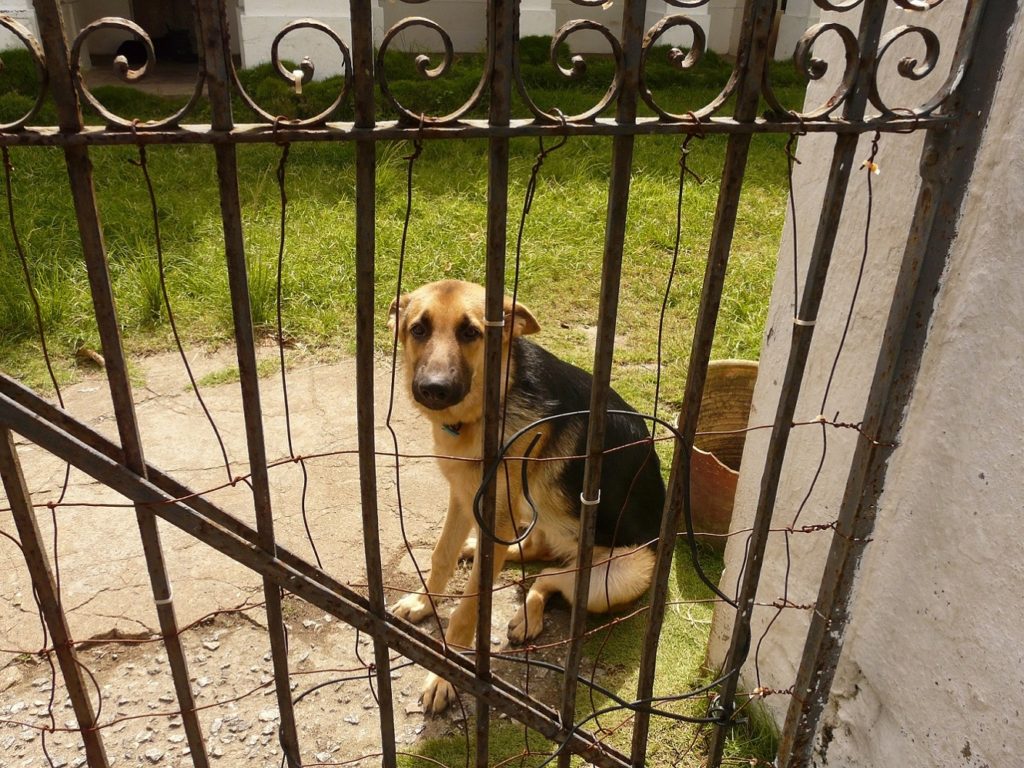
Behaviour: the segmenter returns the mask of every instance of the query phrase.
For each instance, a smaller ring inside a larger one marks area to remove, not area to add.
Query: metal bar
[[[750,134],[737,134],[729,138],[699,309],[692,343],[684,396],[682,438],[674,447],[667,498],[657,549],[653,586],[641,657],[637,694],[637,700],[649,700],[653,695],[657,661],[657,651],[664,619],[671,565],[684,506],[684,494],[689,493],[689,462],[694,440],[737,218],[740,198],[751,140]],[[759,0],[748,5],[745,11],[738,77],[735,118],[742,125],[755,119],[760,97],[761,74],[769,56],[769,40],[775,3],[771,0]],[[631,760],[640,766],[645,761],[650,725],[650,714],[639,710],[634,721]],[[709,758],[708,766],[719,765]]]
[[[263,426],[261,403],[238,188],[237,155],[234,145],[215,145],[215,151],[219,192],[245,428],[256,519],[260,546],[273,557],[276,548]],[[230,130],[232,126],[230,91],[230,59],[224,4],[211,0],[199,0],[200,32],[207,68],[207,85],[212,111],[212,124],[217,129]],[[301,765],[290,685],[287,638],[282,611],[282,593],[278,585],[264,574],[264,591],[268,629],[280,720],[280,741],[286,758],[291,765]]]
[[[553,740],[562,733],[554,711],[496,676],[485,682],[476,678],[474,666],[463,656],[446,650],[435,640],[409,624],[386,613],[383,618],[371,613],[367,599],[282,548],[270,554],[258,542],[260,534],[221,510],[208,517],[196,507],[216,509],[212,503],[197,497],[179,501],[107,454],[121,450],[87,426],[64,414],[60,423],[71,423],[77,435],[88,436],[88,443],[5,393],[18,387],[0,378],[6,392],[0,395],[0,422],[59,458],[64,459],[99,482],[154,511],[156,515],[190,535],[314,605],[374,637],[381,636],[389,646],[425,668],[451,680],[458,687],[488,701],[490,705]],[[629,764],[624,756],[581,730],[571,734],[568,747],[595,765],[610,768],[626,768]],[[18,399],[32,399],[24,394]],[[175,481],[163,478],[173,486]]]
[[[145,462],[132,391],[121,341],[119,324],[93,185],[92,168],[86,145],[64,147],[64,154],[90,288],[118,430],[128,466],[140,474],[145,474]],[[199,768],[207,768],[209,763],[194,701],[187,661],[181,640],[157,524],[151,512],[142,507],[136,507],[136,516],[160,628],[182,717],[183,726],[194,763]],[[62,131],[77,132],[83,127],[77,92],[73,85],[60,8],[54,0],[36,0],[35,9]]]
[[[583,635],[586,623],[600,493],[610,382],[633,158],[634,135],[615,136],[612,143],[611,177],[609,185],[592,387],[590,396],[583,483],[579,509],[580,519],[573,601],[568,635],[572,640],[566,654],[560,709],[561,723],[570,729],[575,721],[579,671],[583,653]],[[616,122],[628,125],[636,120],[642,42],[645,30],[646,0],[627,0],[623,9],[622,36],[623,57],[621,90],[616,108]],[[561,753],[558,762],[559,768],[569,768],[572,755]]]
[[[484,413],[482,445],[483,467],[488,467],[497,459],[503,437],[499,432],[500,425],[502,352],[505,329],[493,322],[504,317],[505,275],[509,165],[509,140],[506,136],[489,139],[488,151],[487,224],[485,298],[485,319]],[[492,0],[488,4],[488,37],[492,67],[489,77],[489,122],[494,125],[508,125],[510,118],[512,82],[512,60],[515,45],[517,0]],[[476,671],[478,679],[485,683],[491,679],[490,648],[493,579],[495,546],[486,546],[488,539],[482,529],[478,529],[475,569],[479,575],[477,631],[476,636]],[[477,768],[487,768],[489,764],[489,703],[477,697],[475,723]],[[491,530],[502,530],[496,524],[497,472],[484,488],[481,514]],[[512,505],[507,505],[510,518],[515,514]]]
[[[125,130],[86,125],[80,132],[68,133],[56,127],[31,127],[15,133],[0,133],[0,144],[11,146],[50,146],[166,144],[228,144],[271,143],[279,140],[293,143],[336,141],[439,139],[587,136],[721,134],[790,134],[795,130],[817,133],[904,133],[949,125],[955,118],[942,114],[916,118],[901,117],[868,119],[856,122],[837,120],[808,120],[801,124],[791,121],[757,119],[744,123],[733,118],[713,117],[699,123],[669,122],[650,117],[639,117],[634,124],[619,123],[613,118],[600,118],[588,123],[544,124],[521,118],[512,120],[506,125],[490,125],[486,120],[466,119],[454,126],[426,126],[422,129],[400,125],[395,121],[378,121],[373,128],[362,129],[349,122],[331,122],[319,127],[291,128],[281,125],[275,135],[271,125],[264,123],[237,123],[231,129],[221,130],[206,124],[184,124],[178,129],[140,130],[136,136]]]
[[[741,669],[749,652],[751,619],[779,484],[787,447],[818,310],[823,292],[858,142],[857,135],[842,135],[837,137],[815,238],[810,255],[805,283],[798,310],[799,322],[794,322],[790,349],[762,477],[760,491],[737,599],[737,612],[724,665],[727,675],[720,691],[719,705],[726,718],[731,717]],[[862,118],[867,104],[867,82],[884,23],[887,0],[865,0],[858,38],[860,55],[856,84],[844,106],[844,119],[856,121]],[[715,729],[709,751],[708,766],[717,766],[722,756],[729,726],[720,726]]]
[[[364,554],[371,612],[382,618],[386,611],[380,547],[374,424],[375,234],[376,144],[371,140],[356,142],[356,369],[357,427]],[[353,0],[351,7],[352,51],[355,89],[356,126],[361,130],[372,129],[375,119],[373,33],[370,0]],[[389,649],[383,637],[377,635],[374,639],[374,660],[376,666],[383,768],[394,768],[397,763]]]
[[[815,737],[837,667],[852,602],[855,580],[866,543],[873,532],[878,501],[884,488],[889,461],[894,451],[918,374],[931,319],[954,241],[959,217],[984,135],[1015,15],[1022,3],[988,3],[977,3],[971,10],[978,18],[965,23],[959,45],[970,45],[975,38],[986,42],[967,64],[962,88],[948,106],[949,113],[961,115],[955,127],[946,131],[929,131],[923,151],[921,165],[922,182],[883,337],[862,422],[866,433],[878,435],[880,443],[857,441],[804,650],[779,747],[777,765],[793,768],[810,765]]]
[[[45,548],[38,526],[27,485],[24,478],[11,431],[6,427],[0,427],[0,473],[21,543],[21,548],[53,645],[85,747],[86,758],[90,768],[106,768],[109,764],[91,700],[74,649],[66,619]]]

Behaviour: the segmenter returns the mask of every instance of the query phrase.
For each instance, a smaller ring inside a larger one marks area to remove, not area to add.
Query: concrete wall
[[[7,0],[0,8],[0,13],[9,16],[23,26],[38,39],[38,32],[34,12],[31,8],[30,0]],[[0,28],[0,51],[15,48],[23,48],[22,43],[12,34],[5,29]]]
[[[1024,410],[1024,250],[1018,232],[1024,205],[1024,88],[1017,74],[1024,70],[1024,32],[1018,19],[1005,68],[937,306],[918,382],[878,509],[877,526],[859,575],[852,618],[815,758],[816,764],[854,768],[884,766],[1020,766],[1024,743],[1019,714],[1024,700],[1024,618],[1018,608],[1024,568],[1020,539],[1024,531]],[[859,421],[916,195],[920,137],[883,136],[878,161],[882,173],[875,178],[876,202],[865,281],[825,413]],[[816,416],[850,299],[865,225],[865,171],[854,171],[797,413],[798,421]],[[789,344],[793,313],[791,254],[794,221],[786,224],[750,424],[772,421]],[[744,685],[784,689],[793,684],[808,624],[806,611],[785,610],[744,670]],[[824,135],[801,138],[796,176],[797,231],[803,268],[813,237],[833,140]],[[776,527],[791,523],[822,453],[818,427],[802,427],[793,432],[776,507]],[[825,469],[799,523],[831,522],[836,515],[855,438],[852,434],[830,429]],[[797,603],[814,602],[830,534],[793,535],[788,597]],[[751,525],[768,440],[765,432],[753,432],[747,440],[736,502],[734,531]],[[912,17],[894,9],[888,23],[924,23],[940,35],[945,56],[937,71],[946,73],[965,2],[947,0],[940,9]],[[782,596],[786,561],[781,533],[768,546],[758,601],[770,602]],[[937,88],[940,75],[923,83],[889,82],[885,88],[892,104],[919,104]],[[722,663],[733,612],[716,614],[710,660]],[[727,548],[724,587],[734,591],[745,537],[735,536]],[[775,610],[756,610],[753,628],[755,646]],[[788,696],[766,697],[767,709],[783,722]],[[834,83],[817,83],[809,89],[808,104],[826,98]],[[900,52],[882,67],[892,74]],[[867,138],[857,157],[868,157]]]

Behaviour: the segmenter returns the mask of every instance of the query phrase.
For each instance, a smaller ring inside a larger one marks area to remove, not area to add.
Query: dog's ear
[[[410,295],[407,293],[393,300],[389,308],[388,323],[388,328],[393,332],[399,320],[400,316],[407,306],[409,302]],[[399,335],[402,335],[400,331]]]
[[[515,304],[513,314],[513,303],[511,297],[505,297],[504,306],[504,311],[506,322],[506,330],[511,324],[511,331],[513,336],[529,335],[540,331],[540,325],[528,308],[518,301]]]

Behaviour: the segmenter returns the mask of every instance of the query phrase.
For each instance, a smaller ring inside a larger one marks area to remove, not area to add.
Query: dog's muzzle
[[[412,388],[413,394],[417,402],[433,410],[442,410],[458,403],[465,397],[466,391],[465,386],[457,380],[449,377],[425,375],[415,377]]]

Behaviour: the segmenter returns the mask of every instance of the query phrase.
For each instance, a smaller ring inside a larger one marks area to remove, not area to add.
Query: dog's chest
[[[480,475],[480,455],[481,437],[479,424],[460,425],[457,429],[435,424],[433,428],[434,451],[438,458],[441,471],[450,484],[462,486],[479,483]]]

